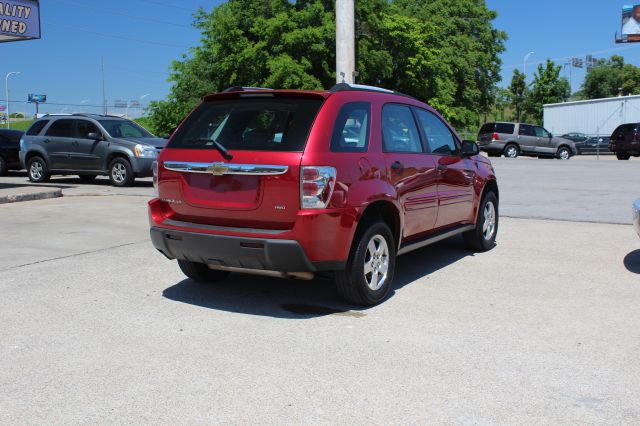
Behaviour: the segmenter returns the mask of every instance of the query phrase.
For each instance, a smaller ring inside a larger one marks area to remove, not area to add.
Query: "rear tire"
[[[210,269],[206,264],[182,260],[178,260],[178,264],[183,273],[192,280],[202,283],[211,283],[221,281],[227,278],[230,272]]]
[[[562,146],[564,147],[560,147],[557,152],[557,158],[561,160],[569,160],[571,156],[571,152],[569,149],[569,148]]]
[[[506,158],[517,158],[520,152],[518,146],[512,143],[507,145],[504,149],[503,153]]]
[[[385,222],[377,221],[369,225],[364,231],[359,233],[354,241],[348,261],[344,270],[336,272],[336,283],[338,292],[343,299],[352,304],[364,306],[373,306],[383,301],[387,297],[392,285],[395,270],[396,254],[396,248],[393,236]]]
[[[30,158],[27,165],[28,177],[30,181],[36,183],[40,183],[45,182],[49,180],[50,176],[46,162],[39,156],[35,156]]]
[[[616,156],[618,160],[629,160],[630,158],[630,154],[624,153],[616,153]]]
[[[128,160],[121,157],[118,157],[111,161],[109,168],[109,178],[112,185],[118,187],[123,187],[130,186],[133,184],[135,177],[134,177],[132,168]]]
[[[475,229],[463,233],[464,240],[467,247],[475,251],[483,252],[491,249],[495,246],[495,242],[498,230],[499,219],[498,208],[498,200],[496,196],[493,192],[487,192],[481,202],[478,213]]]
[[[8,172],[8,166],[6,161],[1,155],[0,157],[0,176],[3,176],[7,174]]]

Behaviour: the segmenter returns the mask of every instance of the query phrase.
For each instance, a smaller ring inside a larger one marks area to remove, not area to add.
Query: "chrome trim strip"
[[[178,172],[201,173],[206,173],[216,175],[278,175],[285,174],[288,170],[288,166],[278,165],[250,164],[239,164],[218,162],[210,163],[186,162],[170,161],[166,161],[162,163],[165,169]]]
[[[447,232],[437,234],[429,238],[412,243],[405,246],[401,246],[396,255],[402,255],[407,253],[421,248],[456,235],[461,233],[475,229],[475,225],[464,225]]]

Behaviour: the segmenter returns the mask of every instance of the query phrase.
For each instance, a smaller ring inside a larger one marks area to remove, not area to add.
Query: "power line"
[[[70,26],[66,25],[59,24],[47,21],[43,21],[44,24],[53,26],[61,28],[73,29],[73,30],[96,35],[104,37],[111,38],[119,39],[141,43],[169,47],[174,47],[188,49],[190,46],[165,43],[147,40],[129,37],[110,34],[106,34]]]
[[[100,9],[94,8],[89,6],[72,3],[60,0],[54,0],[55,2],[68,5],[74,7],[81,8],[89,10],[100,13],[100,14],[105,13],[129,18],[137,20],[152,22],[184,28],[189,28],[193,29],[193,27],[189,25],[180,24],[173,22],[169,21],[165,21],[152,18],[131,15],[119,12]]]

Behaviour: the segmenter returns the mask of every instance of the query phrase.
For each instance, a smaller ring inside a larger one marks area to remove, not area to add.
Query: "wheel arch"
[[[122,158],[125,160],[133,167],[133,163],[131,159],[131,156],[127,152],[117,150],[119,151],[114,151],[109,153],[106,158],[106,160],[104,166],[104,170],[108,171],[110,163],[115,159],[118,158]]]
[[[402,225],[400,213],[398,209],[391,201],[385,200],[378,200],[367,205],[359,218],[353,240],[356,240],[362,233],[368,223],[377,220],[381,220],[387,224],[391,230],[396,246],[396,251],[399,247],[402,233]]]

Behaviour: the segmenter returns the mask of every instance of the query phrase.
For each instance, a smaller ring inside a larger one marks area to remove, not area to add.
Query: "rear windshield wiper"
[[[229,153],[229,151],[220,143],[213,139],[201,138],[196,139],[190,139],[183,142],[186,143],[210,145],[216,148],[220,153],[227,161],[231,161],[233,159],[233,155]]]

